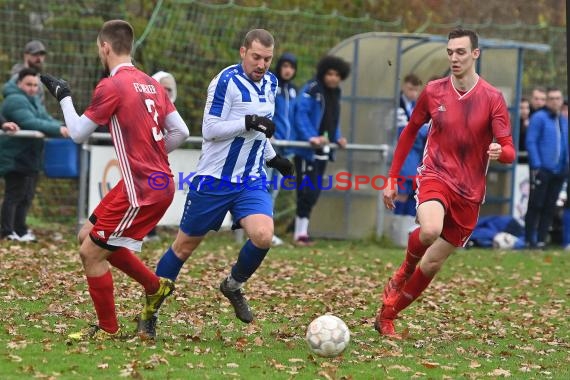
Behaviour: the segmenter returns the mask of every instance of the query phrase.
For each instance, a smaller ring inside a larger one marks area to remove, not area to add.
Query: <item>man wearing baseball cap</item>
[[[14,65],[11,70],[11,80],[16,80],[20,71],[25,68],[32,68],[41,73],[43,69],[44,62],[47,54],[47,50],[45,46],[41,41],[37,40],[31,40],[25,45],[24,50],[24,58],[23,62]],[[42,104],[44,104],[44,87],[40,85],[38,95]]]

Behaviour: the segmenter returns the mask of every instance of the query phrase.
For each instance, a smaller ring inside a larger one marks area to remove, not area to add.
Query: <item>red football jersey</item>
[[[98,125],[108,125],[112,138],[130,204],[134,207],[156,203],[174,195],[174,184],[165,147],[163,126],[165,117],[176,109],[161,85],[143,72],[131,65],[120,66],[113,76],[101,80],[95,89],[91,102],[84,114]],[[164,173],[167,177],[161,177],[154,173]]]
[[[421,93],[408,124],[402,133],[397,146],[389,175],[393,178],[397,176],[420,127],[431,119],[432,123],[427,139],[422,165],[419,169],[419,176],[437,178],[445,182],[456,192],[470,201],[480,202],[484,199],[486,182],[485,178],[489,160],[487,150],[493,139],[512,135],[506,103],[500,91],[481,78],[471,90],[463,94],[459,93],[452,84],[450,76],[429,83]]]

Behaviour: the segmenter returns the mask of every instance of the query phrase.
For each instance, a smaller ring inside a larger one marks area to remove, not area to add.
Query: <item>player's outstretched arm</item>
[[[71,90],[68,83],[62,79],[56,78],[48,74],[41,74],[40,78],[43,83],[51,94],[59,101],[63,112],[66,125],[70,136],[74,142],[79,143],[86,141],[89,136],[94,132],[98,125],[84,115],[79,116],[74,107],[71,96]]]

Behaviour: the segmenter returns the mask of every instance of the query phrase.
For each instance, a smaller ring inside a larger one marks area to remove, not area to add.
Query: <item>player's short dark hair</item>
[[[104,23],[99,33],[98,38],[100,42],[108,42],[115,53],[119,55],[127,55],[131,54],[134,38],[134,29],[129,23],[123,20],[111,20]]]
[[[258,41],[262,45],[265,47],[273,47],[275,43],[273,37],[271,33],[264,29],[253,29],[248,32],[245,36],[242,45],[247,49],[251,48],[254,41]]]
[[[317,79],[322,81],[327,71],[332,70],[337,71],[341,79],[342,80],[346,79],[350,73],[350,64],[339,57],[330,55],[326,55],[320,60],[317,65]]]
[[[451,31],[448,36],[448,40],[467,36],[470,40],[472,50],[479,48],[478,43],[478,36],[476,32],[472,30],[458,28]]]
[[[412,73],[410,73],[404,77],[404,83],[409,83],[414,86],[420,86],[423,84],[421,80],[416,74]]]
[[[38,75],[38,71],[36,69],[32,68],[23,68],[23,69],[19,71],[17,79],[17,83],[18,82],[22,81],[25,77],[30,76],[36,76]]]

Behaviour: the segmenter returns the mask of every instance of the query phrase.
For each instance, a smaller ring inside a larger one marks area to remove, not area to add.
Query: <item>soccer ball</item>
[[[517,241],[517,237],[511,234],[504,232],[499,232],[494,236],[493,241],[493,248],[500,249],[512,249],[515,245]]]
[[[313,320],[308,326],[306,334],[306,341],[311,351],[320,356],[327,357],[333,357],[338,355],[346,349],[350,339],[350,332],[346,324],[338,317],[331,315],[323,315]]]

